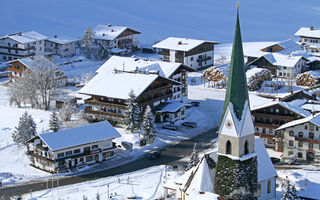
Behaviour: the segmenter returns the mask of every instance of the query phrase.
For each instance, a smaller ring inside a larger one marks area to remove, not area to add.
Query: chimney
[[[102,33],[102,36],[105,36],[105,33]]]
[[[20,32],[18,32],[17,35],[20,36],[23,34]]]
[[[108,26],[109,27],[111,27],[113,25],[109,23]]]
[[[57,35],[54,35],[54,38],[57,38]]]
[[[314,30],[314,26],[310,26],[310,30]]]
[[[113,28],[111,31],[112,32],[114,32]]]
[[[182,41],[180,41],[179,40],[178,45],[182,45]]]

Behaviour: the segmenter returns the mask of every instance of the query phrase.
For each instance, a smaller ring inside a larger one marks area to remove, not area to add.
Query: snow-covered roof
[[[189,200],[189,199],[192,200],[196,199],[207,200],[218,200],[219,195],[213,193],[207,192],[204,193],[200,191],[194,190],[193,190],[186,199]]]
[[[158,61],[158,60],[141,59],[130,57],[113,56],[105,62],[96,72],[99,73],[109,73],[113,71],[115,70],[113,69],[128,71],[134,71],[138,68],[141,71],[158,71],[160,76],[167,78],[168,78],[183,64],[179,63]],[[183,66],[191,69],[193,69],[192,68],[185,66]]]
[[[320,78],[320,70],[310,70],[312,71],[307,71],[301,74],[309,74],[315,78]],[[298,76],[301,75],[300,73]]]
[[[273,101],[271,102],[257,106],[252,109],[251,110],[251,111],[258,110],[264,108],[271,107],[269,106],[279,105],[285,108],[286,108],[291,111],[304,117],[306,117],[310,116],[310,112],[307,111],[301,108],[294,105],[290,104],[290,102],[283,102],[277,101]]]
[[[15,60],[7,62],[9,63],[9,64],[17,61],[21,62],[23,65],[30,69],[32,69],[33,68],[35,63],[33,62],[35,62],[34,57],[24,57],[26,58],[22,58]],[[37,55],[37,57],[39,57],[40,59],[47,60],[45,61],[53,64],[51,61],[44,56],[42,55]]]
[[[56,132],[51,132],[39,134],[39,136],[46,144],[53,151],[72,147],[80,145],[92,143],[110,139],[113,139],[121,136],[117,130],[107,121],[91,124],[79,127],[61,130]]]
[[[172,100],[172,101],[165,102],[166,105],[160,109],[156,111],[159,112],[167,112],[174,113],[178,111],[180,109],[185,106],[185,104],[179,101]]]
[[[253,68],[249,70],[247,70],[246,75],[247,80],[251,78],[253,76],[257,75],[257,74],[262,72],[265,71],[266,71],[266,72],[270,70],[264,68],[260,68],[254,67],[256,68]]]
[[[315,115],[311,115],[308,117],[292,121],[285,124],[284,124],[278,128],[276,129],[279,130],[280,130],[291,127],[302,124],[308,122],[310,122],[319,127],[320,127],[320,113],[319,113]]]
[[[214,44],[218,44],[218,42],[201,40],[185,38],[170,37],[152,46],[153,48],[168,49],[182,51],[189,51],[194,48],[206,42]]]
[[[301,108],[302,108],[309,111],[314,112],[320,112],[320,105],[318,104],[310,104],[308,103],[301,106]]]
[[[53,36],[55,37],[48,38],[48,42],[49,41],[60,44],[67,44],[73,42],[78,41],[78,39],[66,36]]]
[[[263,142],[260,138],[255,138],[255,151],[257,155],[258,167],[258,182],[262,182],[263,181],[277,176],[277,173],[275,169]]]
[[[159,76],[155,74],[128,73],[124,72],[113,72],[108,73],[99,73],[92,79],[81,89],[80,88],[79,93],[85,94],[102,96],[106,97],[122,99],[127,99],[129,93],[132,88],[136,97],[138,97],[152,82],[156,80]]]
[[[306,27],[302,27],[293,35],[298,36],[309,37],[316,38],[320,38],[320,30],[316,30],[316,29],[311,30],[311,29]]]
[[[280,51],[278,51],[278,53],[285,54],[289,54],[295,51],[299,51],[302,50],[301,46],[293,40],[291,39],[289,39],[287,40],[275,43],[269,46],[263,48],[263,49],[274,46],[274,45],[278,45],[284,49]]]
[[[20,43],[24,43],[22,44],[33,42],[44,40],[48,38],[48,37],[39,33],[34,31],[30,31],[30,32],[12,34],[5,36],[6,37],[14,40]]]
[[[94,38],[97,39],[108,40],[112,40],[116,39],[119,35],[127,29],[129,28],[127,27],[118,26],[106,25],[97,25],[93,30],[93,32],[95,32]],[[140,33],[138,31],[134,31],[138,34]]]
[[[264,57],[271,63],[274,65],[280,66],[293,67],[299,62],[301,58],[304,58],[301,56],[294,56],[286,55],[278,53],[271,53],[263,56]]]

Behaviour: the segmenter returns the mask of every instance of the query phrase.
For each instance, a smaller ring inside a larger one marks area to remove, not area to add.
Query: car
[[[153,151],[152,151],[148,153],[147,156],[149,159],[157,159],[161,157],[161,152]]]
[[[270,158],[273,164],[281,162],[280,161],[280,159],[278,158],[272,157]]]
[[[196,128],[197,127],[197,123],[195,122],[183,122],[182,125],[185,126],[193,128]]]
[[[200,104],[200,102],[194,101],[193,101],[189,103],[193,106],[194,106],[198,107]]]
[[[167,125],[163,125],[162,128],[176,131],[177,130],[180,128],[176,125],[172,124],[165,124]]]

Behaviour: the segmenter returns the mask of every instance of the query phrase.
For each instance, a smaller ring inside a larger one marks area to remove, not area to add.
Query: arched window
[[[244,154],[248,154],[249,152],[248,141],[246,141],[244,147]]]
[[[294,134],[294,131],[290,130],[289,132],[289,136],[292,136],[293,138]]]
[[[226,144],[226,154],[231,154],[232,153],[231,142],[228,140]]]
[[[268,180],[267,193],[271,193],[271,180]]]

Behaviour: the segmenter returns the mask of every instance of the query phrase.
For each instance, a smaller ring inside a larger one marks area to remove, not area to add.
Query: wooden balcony
[[[9,67],[8,70],[9,71],[20,73],[24,72],[23,71],[22,69],[18,69],[11,67]]]
[[[162,95],[157,97],[151,98],[153,99],[148,99],[140,103],[142,104],[139,104],[143,107],[148,105],[152,105],[154,102],[163,100],[167,100],[168,98],[172,98],[173,94],[172,92],[169,93],[165,95]]]
[[[255,135],[260,137],[263,138],[273,138],[277,136],[273,134],[261,133],[256,132]]]
[[[279,113],[273,113],[275,114],[267,113],[261,113],[255,112],[251,114],[254,114],[252,115],[258,118],[266,118],[280,120],[293,121],[295,119],[294,116],[291,116]]]
[[[320,144],[320,140],[313,139],[307,138],[305,138],[295,137],[295,141],[308,142],[306,143]]]
[[[282,125],[280,124],[271,123],[267,123],[257,122],[255,120],[254,125],[255,127],[264,128],[269,128],[276,129]]]
[[[197,62],[202,62],[207,61],[212,59],[212,57],[210,56],[208,56],[204,58],[199,58],[198,57]]]
[[[91,98],[89,99],[84,100],[85,104],[95,105],[102,106],[111,106],[115,107],[124,108],[122,109],[126,108],[126,105],[123,103],[117,102],[117,103],[109,101],[105,102],[104,100],[103,102],[101,101],[96,100],[96,99]]]
[[[54,162],[53,161],[54,159],[52,155],[48,157],[40,155],[33,151],[29,151],[28,154],[33,157],[34,157],[48,161]]]
[[[159,51],[158,54],[161,55],[166,56],[170,56],[170,55],[169,51]]]
[[[111,112],[99,110],[100,111],[92,110],[92,108],[90,106],[85,108],[85,113],[97,115],[101,115],[110,117],[119,118],[124,118],[124,115],[120,113]]]

